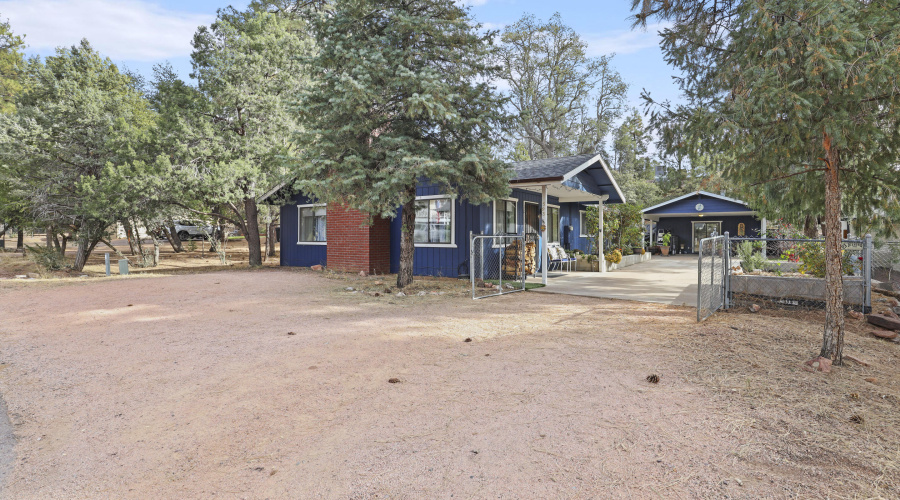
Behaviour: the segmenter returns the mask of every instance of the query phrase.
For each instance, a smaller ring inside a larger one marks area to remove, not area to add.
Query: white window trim
[[[297,205],[297,213],[298,217],[297,228],[298,228],[297,235],[297,244],[302,245],[323,246],[327,245],[327,234],[326,237],[326,241],[300,241],[301,227],[300,229],[301,220],[300,213],[301,209],[306,208],[327,206],[323,203],[319,204],[311,204]],[[327,207],[326,209],[326,218],[327,216]]]
[[[691,220],[691,231],[692,235],[691,239],[692,251],[699,251],[699,249],[694,250],[693,246],[696,239],[695,224],[700,223],[708,224],[709,223],[719,223],[719,232],[718,236],[721,236],[723,234],[722,229],[723,220]]]
[[[458,248],[455,241],[456,225],[456,197],[448,195],[428,195],[424,196],[416,196],[415,201],[442,199],[447,199],[451,201],[451,239],[450,243],[418,243],[414,242],[414,248]]]
[[[495,235],[521,234],[519,223],[518,210],[519,199],[515,198],[498,198],[493,201],[492,220],[492,229]],[[515,203],[516,225],[516,233],[505,233],[499,234],[496,229],[497,229],[496,206],[498,201],[510,201]],[[494,248],[499,248],[505,245],[496,242],[491,246]]]
[[[584,222],[584,217],[587,211],[588,210],[579,210],[579,237],[584,238],[595,238],[598,236],[594,235],[584,234],[584,228],[587,226]]]
[[[549,208],[556,208],[559,216],[558,218],[561,222],[561,214],[560,205],[556,205],[548,203],[547,205],[548,211],[548,218],[549,216]],[[543,213],[540,209],[541,205],[539,202],[523,201],[523,203],[528,204],[538,205],[539,209],[539,216]],[[560,235],[556,235],[558,239],[554,240],[549,238],[548,245],[551,243],[560,243],[562,239]],[[525,214],[523,208],[523,232],[524,230],[524,218]],[[562,227],[561,224],[558,228],[561,232]],[[548,226],[548,234],[549,232],[549,223]]]

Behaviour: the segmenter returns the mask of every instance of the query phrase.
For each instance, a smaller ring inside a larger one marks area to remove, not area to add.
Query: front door
[[[693,248],[694,252],[699,251],[700,245],[700,240],[710,237],[721,235],[721,221],[711,222],[705,222],[693,222]]]

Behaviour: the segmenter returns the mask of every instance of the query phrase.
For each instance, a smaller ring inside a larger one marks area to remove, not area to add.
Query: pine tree
[[[900,148],[900,10],[894,4],[848,0],[778,0],[705,2],[685,0],[633,0],[638,24],[656,16],[674,23],[663,32],[662,48],[668,61],[686,75],[680,80],[687,103],[654,113],[655,123],[684,123],[692,145],[705,141],[711,150],[733,154],[734,161],[723,169],[730,181],[756,188],[761,209],[794,217],[824,214],[826,265],[826,315],[821,355],[841,364],[844,328],[841,268],[841,213],[874,213],[883,199],[895,199],[900,183],[897,161]]]
[[[216,22],[208,27],[201,27],[194,37],[192,58],[193,76],[198,82],[195,92],[170,75],[159,74],[157,100],[166,104],[170,122],[179,125],[178,149],[187,146],[174,160],[174,170],[180,177],[190,199],[181,201],[185,207],[201,212],[190,203],[199,200],[216,208],[206,214],[218,219],[230,221],[239,227],[248,243],[250,266],[262,266],[262,255],[257,198],[287,175],[282,159],[294,150],[292,139],[299,126],[296,114],[291,111],[290,101],[306,82],[306,76],[297,59],[311,50],[311,43],[303,33],[296,30],[298,20],[253,8],[243,11],[228,8],[219,11]]]
[[[462,197],[476,204],[507,194],[509,174],[505,165],[490,154],[502,133],[504,102],[489,82],[496,72],[489,63],[492,33],[481,34],[466,10],[453,2],[434,0],[336,0],[329,12],[312,23],[320,49],[309,62],[314,81],[309,90],[299,95],[299,108],[305,128],[297,143],[308,145],[296,168],[298,189],[322,201],[341,203],[374,216],[393,217],[402,205],[401,263],[396,285],[403,287],[412,282],[417,181],[425,179],[440,186],[445,193]]]

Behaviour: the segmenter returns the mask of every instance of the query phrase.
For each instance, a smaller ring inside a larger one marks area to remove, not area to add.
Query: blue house
[[[652,227],[653,241],[660,241],[663,233],[672,233],[671,243],[673,253],[695,253],[699,247],[699,241],[704,238],[723,234],[727,232],[734,237],[743,236],[754,237],[765,231],[765,219],[759,220],[756,212],[743,201],[703,191],[697,191],[667,201],[643,210],[644,218]]]
[[[565,248],[587,251],[591,248],[589,237],[583,230],[584,211],[588,205],[624,203],[625,199],[601,155],[582,155],[577,156],[513,163],[510,196],[486,204],[474,205],[442,192],[439,186],[426,182],[419,183],[416,194],[418,203],[416,216],[414,274],[453,277],[468,273],[471,234],[524,234],[537,240],[541,233],[541,214],[546,213],[546,235],[539,240],[544,244],[557,242]],[[396,273],[399,268],[401,224],[401,207],[393,219],[377,219],[370,225],[365,215],[339,205],[321,203],[298,192],[281,209],[281,266],[305,266],[322,265],[336,270],[372,273]],[[284,186],[274,189],[267,198]]]

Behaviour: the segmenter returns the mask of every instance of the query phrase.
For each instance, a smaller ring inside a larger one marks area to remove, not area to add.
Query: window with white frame
[[[585,238],[591,236],[587,234],[585,230],[587,226],[586,217],[586,210],[579,210],[579,236]]]
[[[453,236],[454,228],[454,203],[452,198],[444,196],[434,197],[417,197],[414,236],[414,243],[419,246],[438,245],[451,245],[455,242]]]
[[[326,244],[326,206],[323,204],[315,205],[298,205],[298,244]]]
[[[548,224],[547,228],[548,232],[548,242],[558,242],[561,240],[559,220],[560,221],[559,207],[548,206]]]
[[[493,230],[495,235],[510,234],[518,234],[517,213],[517,200],[511,200],[501,199],[495,200],[494,221]]]

